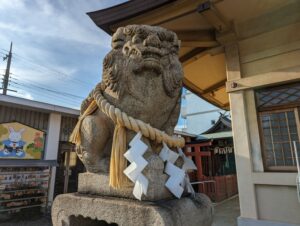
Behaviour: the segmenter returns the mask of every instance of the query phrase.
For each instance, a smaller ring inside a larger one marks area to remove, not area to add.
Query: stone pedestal
[[[81,173],[78,179],[78,192],[84,194],[88,194],[104,196],[111,196],[115,197],[135,199],[132,193],[134,184],[132,182],[132,185],[121,189],[115,189],[109,186],[109,176],[105,174]],[[167,181],[168,176],[162,173],[158,174],[151,173],[146,175],[150,182],[147,193],[147,196],[142,195],[142,200],[155,201],[163,199],[172,198],[172,194],[169,192],[165,186],[165,182]]]
[[[196,198],[186,197],[179,199],[163,200],[156,202],[143,201],[105,196],[95,196],[76,193],[58,195],[53,203],[52,212],[52,221],[54,226],[87,226],[118,225],[135,226],[139,225],[150,226],[206,226],[210,226],[212,222],[213,208],[209,199],[204,194],[196,194]]]

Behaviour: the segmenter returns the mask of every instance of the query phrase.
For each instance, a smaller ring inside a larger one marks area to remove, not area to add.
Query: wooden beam
[[[225,79],[221,81],[216,83],[213,85],[203,90],[202,94],[204,95],[208,93],[212,92],[221,88],[221,87],[225,87],[225,86],[227,79]]]
[[[300,67],[296,67],[294,68],[290,68],[286,70],[269,72],[270,73],[261,74],[249,77],[239,79],[235,79],[227,82],[226,85],[226,91],[230,93],[242,90],[251,89],[257,88],[269,85],[279,85],[281,84],[293,82],[300,81]]]
[[[219,33],[223,33],[227,32],[232,29],[231,28],[230,24],[213,5],[214,4],[210,1],[207,1],[199,5],[197,10],[211,25],[215,27],[215,28]]]
[[[197,30],[179,31],[180,30],[176,31],[175,32],[180,40],[189,41],[215,41],[215,36],[214,31],[210,30]]]
[[[184,47],[214,47],[218,45],[218,42],[216,41],[214,32],[211,30],[191,30],[189,31],[175,31],[178,37],[178,38],[181,42],[181,46]]]
[[[196,48],[184,55],[179,58],[180,62],[183,63],[190,59],[191,58],[197,55],[205,50],[205,48],[197,47],[199,48]]]
[[[189,41],[181,40],[181,47],[208,47],[206,48],[210,47],[214,47],[219,45],[220,44],[216,41]]]
[[[192,55],[187,59],[186,59],[182,62],[183,66],[185,66],[191,63],[208,54],[212,55],[216,55],[224,52],[224,48],[223,46],[219,46],[214,48],[208,49],[206,49],[202,51],[199,51],[199,53],[196,53]]]

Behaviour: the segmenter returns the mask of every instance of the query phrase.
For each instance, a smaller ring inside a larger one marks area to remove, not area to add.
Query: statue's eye
[[[137,44],[142,42],[142,38],[140,36],[136,35],[134,35],[132,39],[132,43]]]
[[[117,39],[112,40],[112,48],[116,49],[121,48],[123,47],[124,43],[124,39],[119,38]]]

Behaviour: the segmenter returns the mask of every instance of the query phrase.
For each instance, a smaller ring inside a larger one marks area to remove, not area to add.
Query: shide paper
[[[178,153],[173,151],[163,142],[163,147],[159,155],[160,158],[166,163],[164,172],[170,176],[165,184],[165,185],[172,194],[178,198],[180,198],[184,192],[184,188],[190,193],[194,194],[194,191],[190,182],[186,170],[196,170],[197,168],[194,163],[190,158],[186,157],[182,150],[178,148]],[[123,156],[131,163],[124,171],[124,173],[135,185],[133,190],[133,194],[137,199],[141,200],[143,194],[147,196],[147,191],[149,183],[148,179],[141,173],[148,164],[148,162],[142,157],[148,148],[146,144],[141,141],[142,134],[140,132],[129,142],[130,148]],[[176,166],[175,163],[179,157],[183,158],[184,163],[183,164],[182,169]]]
[[[130,149],[124,154],[124,157],[131,163],[124,171],[124,173],[135,185],[133,190],[133,194],[137,199],[141,200],[142,194],[146,195],[147,194],[148,184],[149,184],[148,180],[142,173],[143,169],[147,166],[148,162],[143,158],[143,154],[145,153],[148,148],[146,144],[141,141],[141,138],[142,134],[138,133],[129,144],[130,145]]]

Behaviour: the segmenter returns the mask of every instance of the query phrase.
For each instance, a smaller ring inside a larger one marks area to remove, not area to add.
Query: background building
[[[74,153],[73,145],[68,142],[69,136],[76,124],[79,111],[72,109],[10,96],[0,95],[0,123],[1,127],[0,172],[0,213],[5,213],[12,212],[31,207],[50,207],[53,200],[55,191],[55,183],[64,183],[66,177],[63,177],[60,182],[59,174],[67,169],[65,165],[69,165],[70,157],[65,159],[65,153]],[[28,137],[33,136],[32,144],[28,143],[29,139],[25,140],[26,136]],[[18,133],[22,130],[22,134],[16,138],[11,133]],[[7,155],[5,149],[9,149],[11,147]],[[23,155],[15,155],[19,151]],[[62,189],[55,193],[63,193]],[[72,174],[77,178],[76,172]],[[15,131],[10,131],[13,126]],[[22,147],[17,147],[22,142]],[[30,134],[32,130],[36,134]],[[20,131],[17,127],[22,128]],[[67,159],[69,163],[65,163]]]

